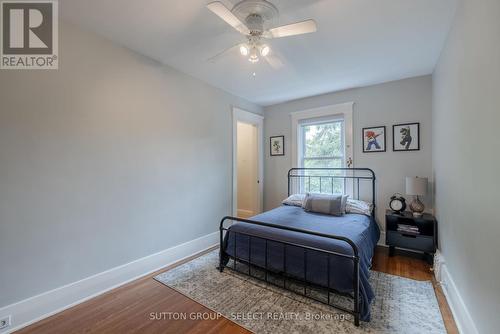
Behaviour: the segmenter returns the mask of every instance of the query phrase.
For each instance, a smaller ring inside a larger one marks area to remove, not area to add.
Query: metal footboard
[[[218,269],[222,272],[226,268],[245,274],[290,291],[297,293],[297,289],[292,289],[287,286],[287,280],[297,281],[305,286],[302,295],[333,307],[350,314],[354,316],[354,324],[359,327],[360,314],[359,267],[360,261],[357,247],[352,240],[344,237],[320,233],[291,227],[272,224],[241,218],[226,216],[220,221],[220,242],[219,265]],[[246,232],[233,232],[223,224],[228,221],[234,221],[263,226],[296,232],[343,241],[350,245],[353,251],[353,254],[345,254],[341,253],[274,239]],[[353,261],[353,295],[342,293],[331,288],[330,275],[330,256],[342,257]],[[318,285],[307,280],[308,257],[305,255],[308,250],[326,254],[327,258],[327,287]],[[287,246],[292,246],[302,249],[304,253],[304,279],[295,277],[287,272],[287,262],[286,258]],[[268,267],[268,242],[283,244],[283,271],[279,273],[271,271]],[[251,247],[252,237],[264,240],[265,244],[265,254],[264,267],[258,266],[252,263],[251,254]],[[242,259],[237,257],[237,235],[243,235],[248,236],[249,240],[248,247],[248,260]],[[353,310],[340,305],[331,304],[331,293],[342,295],[353,299],[354,305]],[[327,297],[326,301],[307,294],[307,287],[326,288]],[[231,255],[226,251],[224,243],[224,232],[234,234],[234,255]],[[283,279],[283,285],[280,285],[267,279],[269,274],[280,275]],[[257,267],[265,272],[264,279],[251,274],[251,267]],[[237,262],[248,265],[248,272],[244,272],[237,269]],[[233,260],[233,267],[229,266],[224,263],[226,258]]]

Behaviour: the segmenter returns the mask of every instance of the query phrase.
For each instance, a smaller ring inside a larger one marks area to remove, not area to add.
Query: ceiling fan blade
[[[284,64],[280,57],[279,57],[276,55],[269,55],[263,58],[267,61],[267,62],[273,69],[278,70],[285,66],[284,65]]]
[[[214,63],[216,62],[225,55],[231,52],[236,50],[240,47],[242,43],[239,43],[222,51],[211,57],[206,60],[208,62]]]
[[[208,9],[218,16],[227,23],[242,34],[246,35],[250,34],[250,30],[222,3],[218,1],[214,1],[216,2],[209,3],[207,6]]]
[[[311,19],[304,21],[290,24],[270,29],[266,35],[267,38],[278,38],[297,35],[311,33],[317,31],[317,23]]]

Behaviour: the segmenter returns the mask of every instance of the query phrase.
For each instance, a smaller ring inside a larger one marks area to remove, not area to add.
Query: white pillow
[[[294,194],[282,201],[282,204],[291,206],[295,206],[302,207],[304,199],[305,199],[305,194]]]
[[[370,203],[361,200],[357,200],[348,198],[347,200],[346,207],[346,213],[362,214],[364,215],[371,216],[372,211],[374,206]]]

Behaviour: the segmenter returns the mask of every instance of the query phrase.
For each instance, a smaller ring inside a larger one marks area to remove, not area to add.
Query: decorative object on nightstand
[[[423,213],[425,208],[424,204],[420,201],[419,196],[425,196],[427,193],[427,186],[428,180],[427,178],[411,177],[406,177],[406,194],[416,196],[410,204],[410,209],[415,217],[420,217]]]
[[[418,217],[414,217],[411,212],[404,212],[397,214],[388,209],[386,212],[386,243],[389,247],[389,256],[394,255],[395,247],[423,252],[426,260],[432,264],[432,259],[437,247],[437,222],[431,214],[425,213]]]
[[[401,212],[405,211],[406,207],[406,203],[405,198],[399,193],[395,193],[390,199],[389,207],[390,207],[393,212],[397,214],[401,214]]]

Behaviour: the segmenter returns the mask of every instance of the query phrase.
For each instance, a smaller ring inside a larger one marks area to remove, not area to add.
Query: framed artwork
[[[399,124],[393,125],[393,151],[416,151],[420,150],[420,123],[406,123],[404,124]]]
[[[383,152],[387,151],[386,150],[386,126],[378,126],[376,127],[362,128],[363,142],[363,153]]]
[[[274,137],[270,137],[270,155],[273,156],[283,156],[285,155],[284,146],[284,136],[272,136]]]

